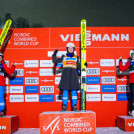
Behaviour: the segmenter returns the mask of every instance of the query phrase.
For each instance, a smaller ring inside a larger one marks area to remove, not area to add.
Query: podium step
[[[10,134],[18,130],[19,124],[19,120],[18,116],[12,115],[13,116],[8,116],[0,117],[0,134]]]
[[[134,131],[134,117],[130,116],[118,116],[117,119],[117,127],[119,127],[121,129],[125,130],[126,132],[130,132]]]
[[[96,116],[95,112],[90,111],[82,112],[74,112],[70,111],[68,112],[44,112],[40,114],[40,134],[63,134],[67,133],[72,134],[78,134],[82,133],[87,134],[95,134],[96,132]]]

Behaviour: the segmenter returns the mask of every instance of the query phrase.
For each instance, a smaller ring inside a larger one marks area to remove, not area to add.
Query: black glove
[[[55,50],[53,55],[56,55],[58,51],[58,49]]]
[[[88,65],[86,61],[84,64],[87,68]]]

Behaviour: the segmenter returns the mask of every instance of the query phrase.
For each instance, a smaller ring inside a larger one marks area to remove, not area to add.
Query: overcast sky
[[[11,13],[13,19],[15,20],[20,17],[27,19],[31,27],[35,24],[40,24],[44,27],[76,27],[80,26],[80,20],[84,18],[85,19],[87,20],[87,26],[134,26],[134,0],[0,0],[1,1],[0,8],[0,17],[3,19],[6,13]]]

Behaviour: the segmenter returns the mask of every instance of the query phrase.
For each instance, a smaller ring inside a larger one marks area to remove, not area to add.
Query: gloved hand
[[[119,61],[122,61],[122,57],[121,58],[120,56]]]
[[[86,61],[84,64],[87,68],[88,65]]]
[[[53,54],[54,55],[56,55],[58,51],[58,49],[56,49]]]

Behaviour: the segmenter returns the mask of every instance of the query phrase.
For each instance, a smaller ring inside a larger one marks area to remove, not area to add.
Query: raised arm
[[[2,61],[2,63],[3,67],[6,72],[6,73],[10,75],[14,73],[16,66],[13,65],[11,68],[8,68],[6,64]]]
[[[58,49],[56,49],[53,54],[52,57],[53,64],[54,62],[56,64],[62,62],[63,60],[64,55],[63,55],[59,58],[56,57],[56,55],[58,51]]]
[[[122,58],[120,58],[119,61],[119,70],[122,71],[126,71],[128,69],[130,65],[130,61],[128,61],[123,67]]]

